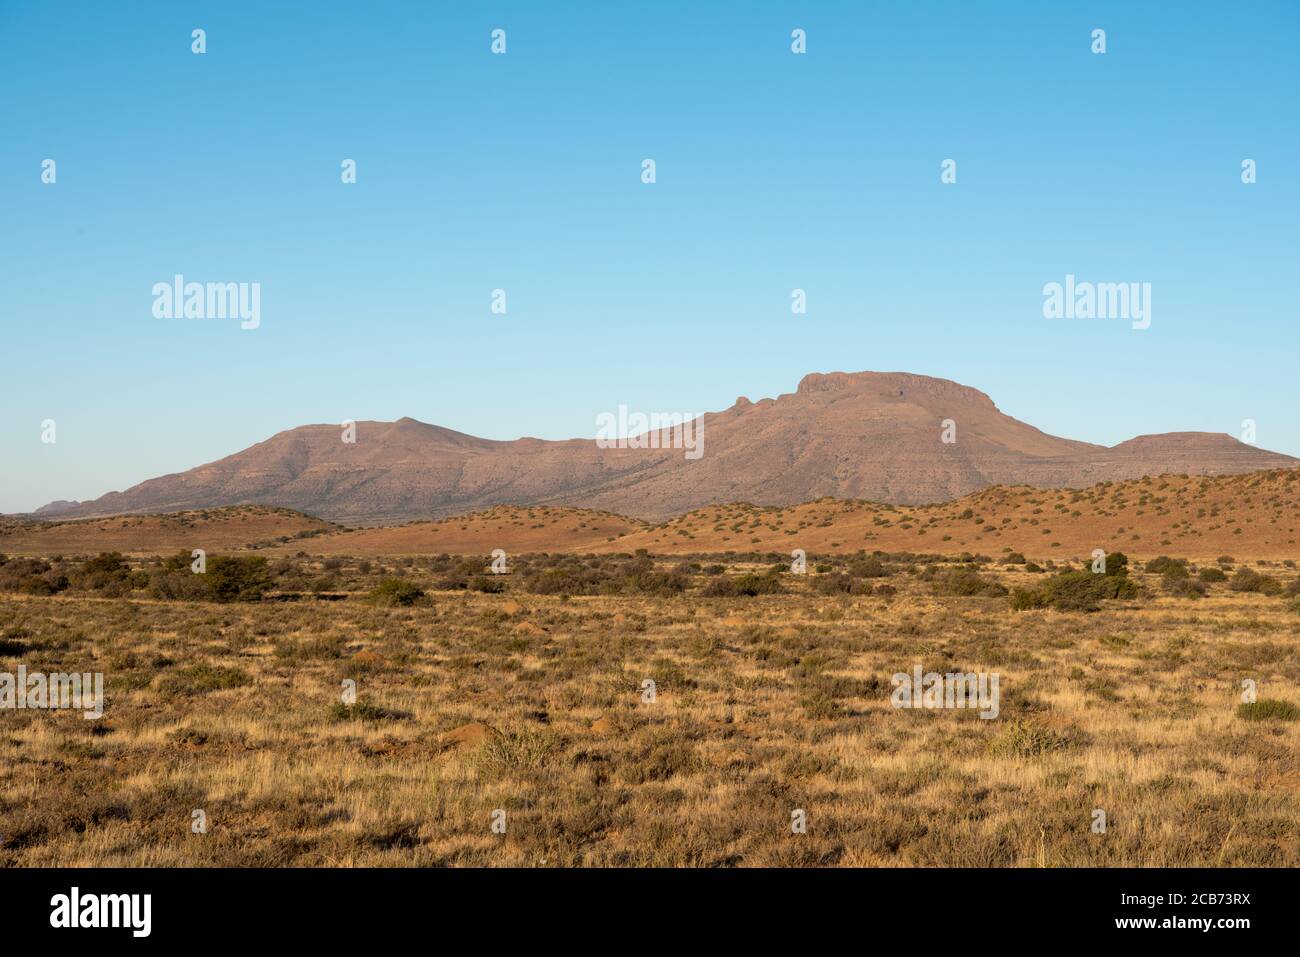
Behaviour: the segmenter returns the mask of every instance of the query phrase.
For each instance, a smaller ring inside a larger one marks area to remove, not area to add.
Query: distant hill
[[[255,545],[270,546],[340,530],[333,524],[286,509],[257,506],[242,506],[168,514],[68,520],[36,521],[0,517],[0,553],[36,555],[93,554],[103,551],[120,551],[124,553],[159,554],[182,549],[229,550]]]
[[[1167,475],[1102,483],[1080,490],[997,485],[946,503],[912,506],[826,498],[790,506],[759,506],[742,502],[708,506],[657,524],[604,512],[560,506],[500,506],[448,519],[349,530],[283,509],[241,507],[158,516],[133,516],[73,521],[0,520],[0,553],[21,555],[88,554],[109,550],[159,555],[179,548],[233,551],[251,547],[277,554],[380,556],[463,554],[485,556],[498,547],[508,552],[630,553],[643,548],[654,554],[775,552],[785,556],[798,547],[810,554],[859,552],[980,553],[997,558],[1014,551],[1037,560],[1086,558],[1095,548],[1147,558],[1162,554],[1208,561],[1226,554],[1242,560],[1300,560],[1300,469],[1282,469],[1232,476],[1202,477]]]
[[[1300,460],[1247,445],[1225,434],[1186,432],[1141,436],[1110,448],[1052,436],[1000,412],[986,394],[951,381],[903,373],[809,374],[793,393],[754,402],[742,398],[725,411],[703,415],[703,454],[691,460],[681,448],[600,448],[594,439],[489,441],[411,419],[357,423],[355,444],[343,443],[339,425],[309,425],[289,430],[223,459],[81,503],[53,503],[38,513],[65,518],[147,513],[248,504],[277,505],[350,525],[382,525],[461,514],[501,504],[577,505],[653,521],[714,504],[744,500],[759,505],[789,505],[829,496],[913,505],[947,501],[997,484],[1071,488],[1155,474],[1219,475],[1298,466]],[[946,421],[952,422],[951,442],[942,441]]]

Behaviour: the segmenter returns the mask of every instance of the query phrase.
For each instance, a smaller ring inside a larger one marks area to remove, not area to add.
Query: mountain
[[[46,517],[57,516],[62,514],[74,512],[82,504],[78,501],[56,500],[45,505],[40,508],[33,514],[37,516]]]
[[[662,519],[707,505],[728,502],[787,505],[828,496],[914,505],[949,500],[999,483],[1069,488],[1162,473],[1210,475],[1296,467],[1300,460],[1253,447],[1222,434],[1186,432],[1141,436],[1110,448],[1051,436],[1000,412],[986,394],[951,381],[904,373],[861,372],[805,375],[795,393],[753,402],[741,397],[727,410],[702,416],[702,454],[692,458],[681,448],[603,448],[593,439],[491,441],[411,419],[356,423],[356,443],[344,443],[339,425],[310,425],[288,430],[224,459],[78,504],[60,503],[59,519],[258,504],[291,508],[347,525],[381,525],[460,514],[500,504],[576,505],[648,519]],[[657,431],[658,447],[684,437],[680,428]]]

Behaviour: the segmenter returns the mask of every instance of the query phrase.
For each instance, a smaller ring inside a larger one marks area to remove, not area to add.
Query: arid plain
[[[1158,476],[1073,490],[998,486],[937,506],[899,506],[827,499],[793,507],[716,506],[656,524],[580,508],[502,507],[443,521],[354,530],[286,510],[255,506],[69,522],[6,521],[0,531],[0,651],[4,670],[104,672],[104,717],[35,710],[0,711],[0,863],[11,865],[471,865],[1294,866],[1300,863],[1300,571],[1300,471],[1278,470],[1225,477]],[[939,673],[997,673],[1002,696],[995,720],[971,710],[895,708],[892,677],[916,668]],[[1104,575],[1088,567],[1096,547],[1110,557]],[[207,571],[192,573],[192,550],[206,550]],[[493,550],[504,552],[504,574],[493,574]]]

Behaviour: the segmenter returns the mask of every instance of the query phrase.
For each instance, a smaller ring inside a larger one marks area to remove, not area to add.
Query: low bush
[[[1049,607],[1062,611],[1099,611],[1101,600],[1137,597],[1139,588],[1126,577],[1088,572],[1062,572],[1030,590],[1018,589],[1009,605],[1015,610]]]
[[[935,576],[931,588],[936,595],[969,597],[973,596],[994,597],[1005,596],[1009,591],[999,583],[983,577],[973,571],[962,569],[957,569]]]
[[[1248,568],[1240,568],[1231,578],[1228,583],[1228,587],[1234,591],[1274,595],[1281,594],[1282,586],[1278,580],[1270,576],[1264,575]]]
[[[1244,720],[1256,721],[1271,720],[1293,721],[1300,717],[1300,707],[1291,702],[1277,699],[1261,699],[1251,703],[1244,703],[1238,706],[1236,715]]]
[[[368,594],[367,601],[382,607],[409,607],[425,595],[424,591],[412,583],[396,578],[388,578],[383,581]]]
[[[726,597],[752,596],[780,593],[782,589],[776,576],[749,573],[733,577],[724,577],[715,579],[700,592],[707,597]]]
[[[1149,573],[1178,578],[1186,578],[1189,574],[1186,560],[1174,559],[1164,556],[1160,556],[1146,563],[1145,570]]]

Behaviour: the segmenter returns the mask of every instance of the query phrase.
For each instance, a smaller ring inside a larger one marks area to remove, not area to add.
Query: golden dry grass
[[[1236,713],[1244,677],[1257,680],[1261,697],[1300,702],[1299,616],[1281,599],[1214,586],[1199,602],[1163,596],[1155,578],[1140,575],[1148,594],[1092,614],[1009,610],[1006,599],[938,597],[921,578],[899,567],[887,578],[894,595],[820,595],[809,578],[783,577],[783,593],[749,598],[614,596],[529,595],[511,574],[505,594],[435,591],[412,607],[382,608],[358,599],[231,604],[0,594],[1,669],[103,670],[109,703],[100,722],[69,713],[0,711],[0,865],[442,865],[1295,866],[1300,863],[1300,721],[1245,721]],[[940,671],[998,671],[1002,713],[989,722],[968,711],[907,711],[890,707],[890,676],[917,664]],[[413,565],[367,567],[367,582],[393,571],[431,590],[437,581]],[[1016,586],[1036,577],[1002,565],[980,573]],[[357,682],[359,707],[340,704],[343,679]],[[344,583],[363,576],[351,561],[330,572]],[[207,834],[190,833],[195,808],[207,814]],[[807,833],[791,833],[793,810],[806,811]],[[1108,830],[1092,833],[1093,809],[1106,810]],[[646,678],[656,681],[656,701],[641,700]],[[496,809],[505,810],[505,834],[491,830]],[[475,722],[460,743],[443,736]]]

